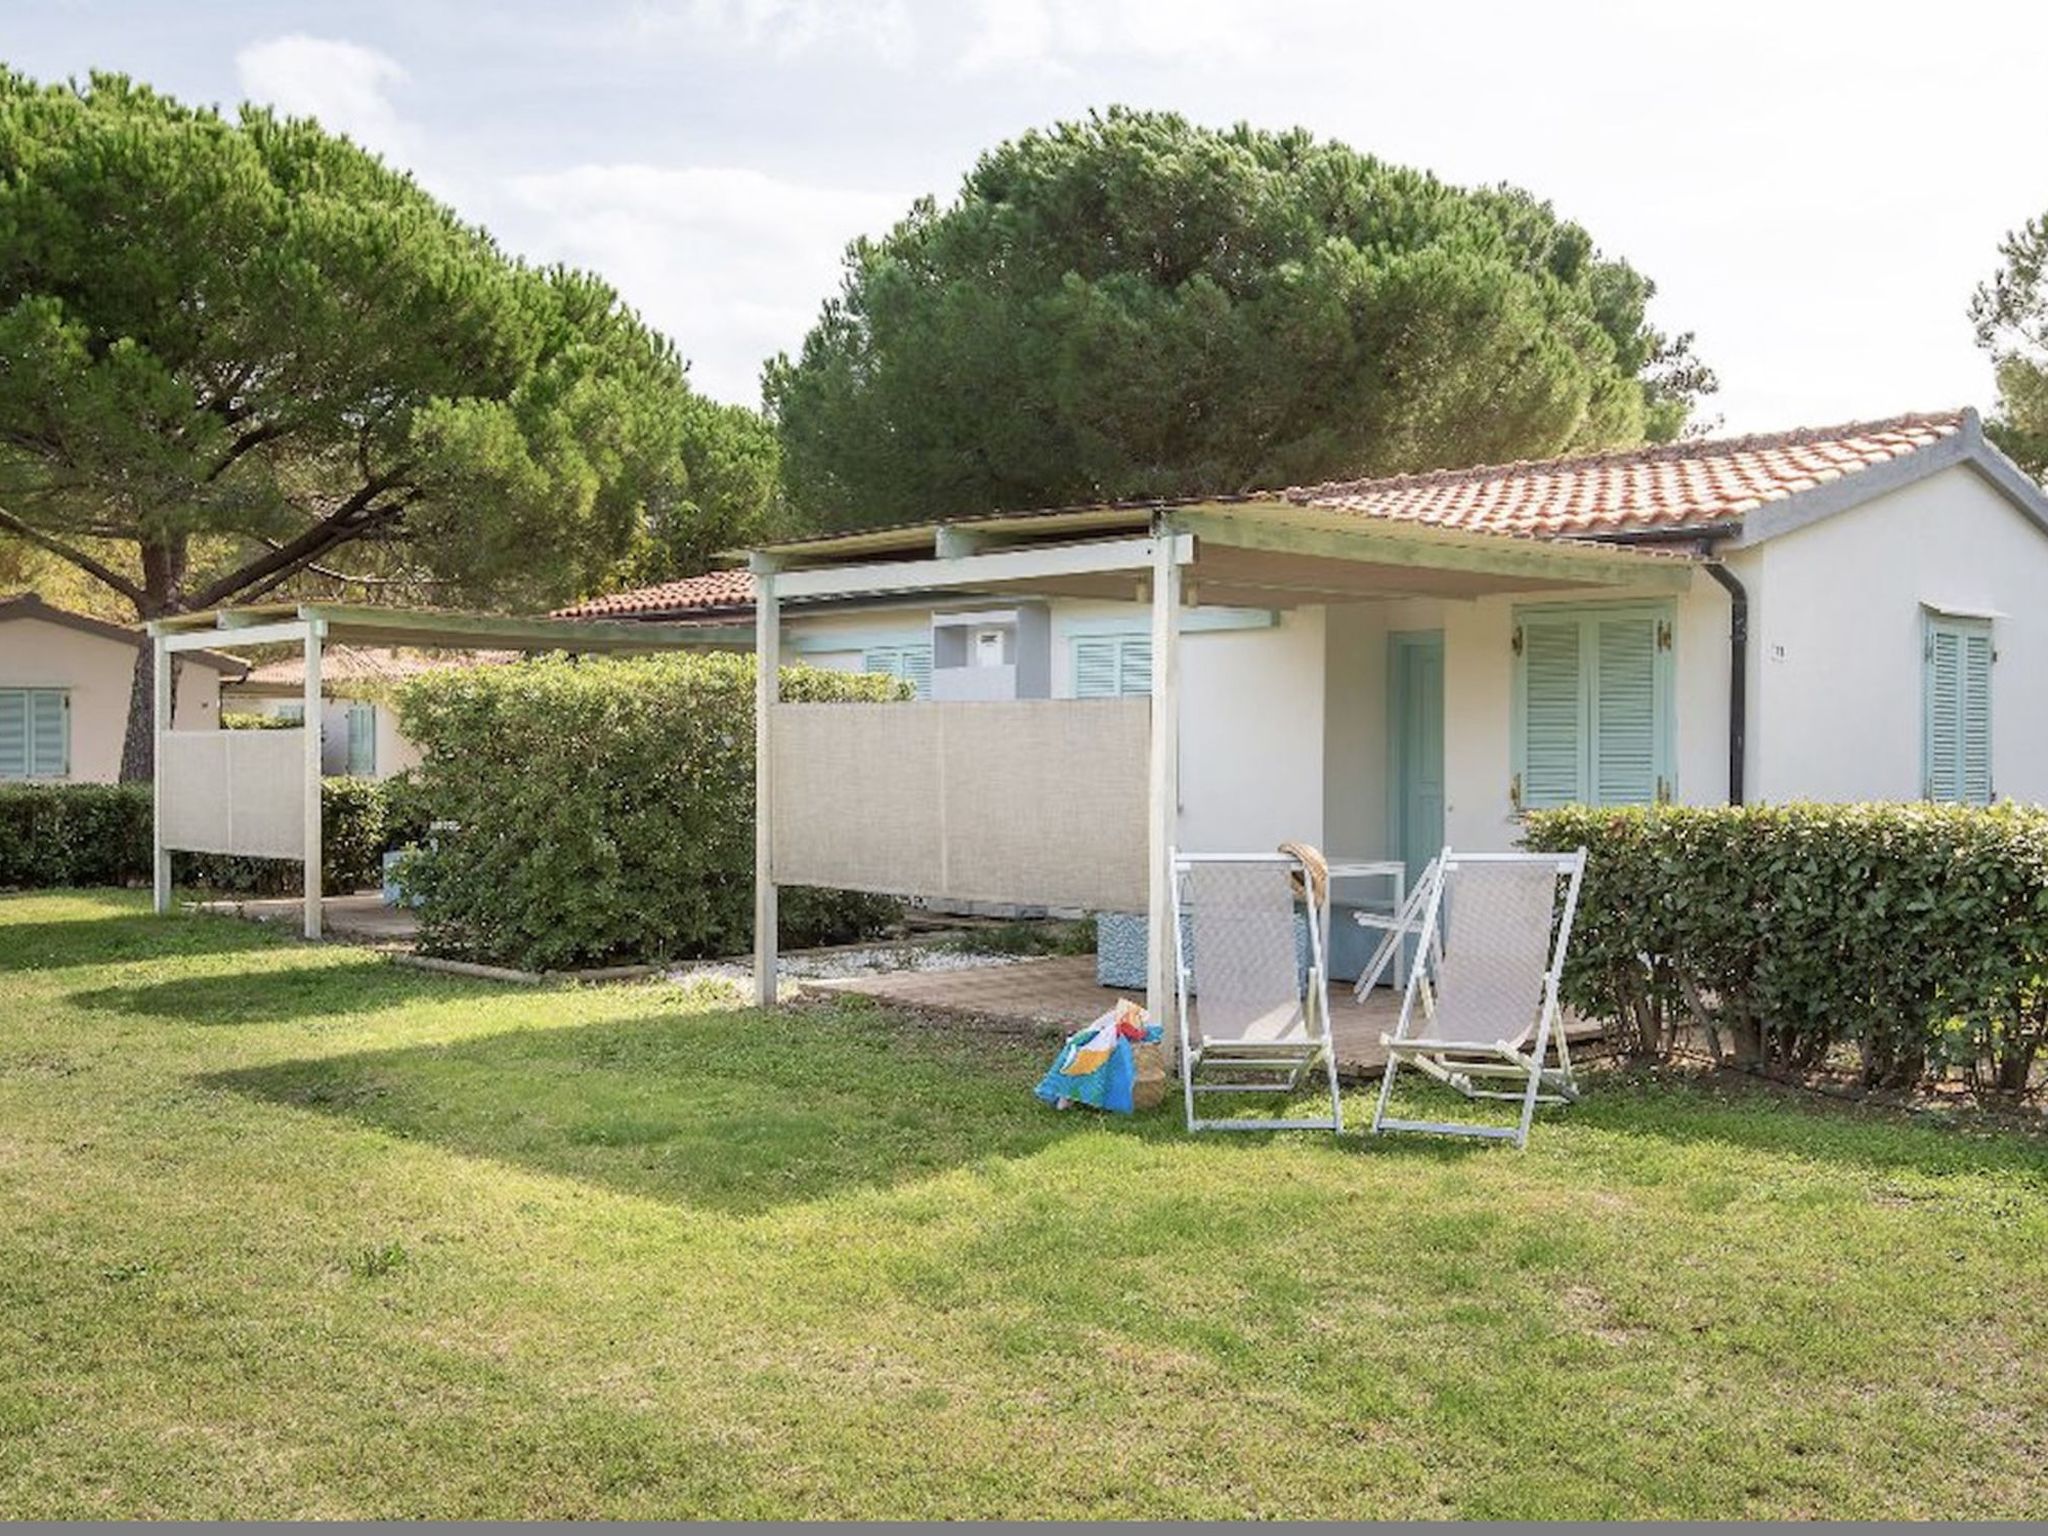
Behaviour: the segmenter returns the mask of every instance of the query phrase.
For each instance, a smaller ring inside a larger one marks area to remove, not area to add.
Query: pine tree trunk
[[[154,647],[146,639],[138,650],[132,681],[120,772],[121,782],[149,782],[154,776]],[[138,617],[145,623],[183,610],[183,579],[186,567],[186,547],[182,538],[162,543],[144,542],[140,549],[145,599],[138,606]],[[178,667],[173,663],[171,696],[172,718],[175,722]]]
[[[123,783],[151,781],[154,769],[154,647],[146,640],[138,649],[131,684],[131,692],[121,761],[120,778]],[[174,721],[176,693],[174,668],[172,697]]]

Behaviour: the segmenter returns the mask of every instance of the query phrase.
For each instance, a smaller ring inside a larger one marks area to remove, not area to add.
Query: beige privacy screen
[[[167,847],[178,850],[300,859],[304,856],[304,729],[238,730],[169,731],[161,738],[165,790],[158,807]]]
[[[876,893],[1129,911],[1146,907],[1148,699],[778,704],[773,709],[772,873],[776,883],[848,888]]]

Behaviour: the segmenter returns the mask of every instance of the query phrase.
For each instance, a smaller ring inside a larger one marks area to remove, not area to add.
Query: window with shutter
[[[1923,676],[1923,775],[1926,798],[1946,803],[1989,804],[1994,795],[1992,772],[1992,672],[1995,654],[1989,621],[1930,614],[1925,621]]]
[[[1074,671],[1074,697],[1084,698],[1150,695],[1152,681],[1150,636],[1141,634],[1075,637],[1071,643]]]
[[[873,647],[864,652],[863,671],[884,674],[911,684],[917,699],[929,699],[931,695],[933,656],[933,648],[929,643],[897,646]]]
[[[69,707],[66,689],[15,688],[0,690],[0,779],[61,779],[69,776]]]
[[[1672,796],[1673,730],[1670,609],[1660,605],[1522,609],[1516,614],[1513,743],[1516,799],[1521,808],[1536,809],[1572,804],[1650,804]]]

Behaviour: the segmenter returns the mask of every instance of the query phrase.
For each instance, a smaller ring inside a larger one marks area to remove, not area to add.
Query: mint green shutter
[[[1152,656],[1150,636],[1127,636],[1121,638],[1118,649],[1118,692],[1123,695],[1150,695],[1152,683]]]
[[[1594,802],[1603,805],[1652,804],[1659,798],[1659,751],[1657,623],[1646,616],[1592,620],[1594,636],[1591,704],[1592,735],[1590,760]]]
[[[68,775],[69,718],[67,694],[60,690],[32,690],[29,698],[30,776],[40,778],[62,778]]]
[[[67,691],[60,689],[0,689],[0,779],[61,779],[69,776],[69,715]]]
[[[19,689],[0,690],[0,779],[20,779],[28,777],[29,760],[28,751],[28,691]]]
[[[347,718],[347,772],[354,776],[369,776],[375,773],[375,705],[358,702],[349,704]]]
[[[929,700],[932,691],[933,647],[929,643],[906,645],[901,651],[902,669],[899,675],[913,686],[916,698]]]
[[[933,660],[933,647],[928,643],[868,648],[864,653],[863,670],[868,673],[884,674],[912,685],[915,697],[927,700],[931,695]]]
[[[1074,696],[1079,699],[1113,697],[1119,692],[1117,643],[1114,637],[1089,637],[1073,639]]]
[[[1929,617],[1925,635],[1923,685],[1923,736],[1924,792],[1929,799],[1949,803],[1988,804],[1994,795],[1991,768],[1991,678],[1994,655],[1989,625],[1984,621]]]
[[[1074,697],[1085,698],[1150,695],[1152,681],[1150,636],[1143,633],[1076,637],[1071,642],[1074,673]]]
[[[1525,611],[1518,615],[1513,732],[1514,769],[1521,807],[1538,809],[1573,804],[1620,805],[1655,803],[1670,796],[1673,730],[1668,615],[1659,609],[1594,609]]]
[[[1580,803],[1586,801],[1586,736],[1582,696],[1582,626],[1577,619],[1530,619],[1521,623],[1521,689],[1522,711],[1520,795],[1524,807],[1540,808]]]

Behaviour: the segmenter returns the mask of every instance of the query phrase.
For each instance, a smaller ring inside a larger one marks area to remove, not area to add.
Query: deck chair
[[[1388,1055],[1372,1128],[1375,1133],[1400,1130],[1507,1139],[1524,1148],[1537,1104],[1570,1102],[1578,1097],[1559,1009],[1559,986],[1582,882],[1586,854],[1458,854],[1446,847],[1439,858],[1418,952],[1394,1034],[1381,1036]],[[1391,1119],[1386,1113],[1397,1072],[1408,1065],[1474,1099],[1520,1100],[1522,1110],[1517,1128]],[[1510,1090],[1483,1086],[1503,1080],[1516,1085]],[[1545,1065],[1553,1044],[1558,1064]]]
[[[1438,864],[1433,858],[1424,868],[1399,909],[1392,912],[1363,910],[1352,913],[1354,921],[1363,928],[1381,930],[1382,936],[1369,961],[1359,974],[1354,987],[1354,996],[1361,1001],[1367,998],[1390,967],[1395,970],[1395,985],[1405,985],[1401,957],[1409,940],[1420,935],[1431,897]]]
[[[1176,992],[1181,1070],[1188,1130],[1341,1130],[1341,1101],[1331,1040],[1324,943],[1327,930],[1327,886],[1298,854],[1174,855]],[[1285,1119],[1205,1118],[1197,1113],[1197,1095],[1293,1092],[1321,1065],[1326,1075],[1331,1106],[1327,1117]],[[1296,905],[1306,907],[1309,960],[1305,980],[1297,953]]]

